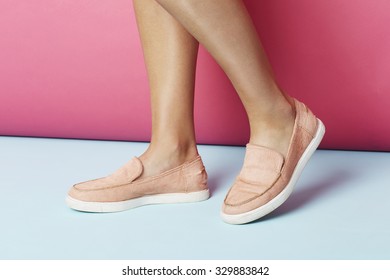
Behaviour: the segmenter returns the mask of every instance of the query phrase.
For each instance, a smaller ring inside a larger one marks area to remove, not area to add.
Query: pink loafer
[[[143,173],[143,166],[141,161],[135,157],[122,167],[110,176],[77,184],[71,188],[65,201],[69,207],[79,211],[92,212],[118,212],[145,205],[152,204],[195,202],[205,200],[209,198],[209,190],[207,186],[207,174],[201,159],[199,156],[192,160],[187,162],[177,167],[164,172],[159,175],[136,180]]]
[[[244,224],[258,219],[268,214],[281,205],[290,195],[302,171],[321,141],[325,132],[325,128],[322,122],[314,116],[312,112],[302,103],[294,99],[296,115],[294,127],[288,151],[286,158],[276,151],[260,146],[251,144],[247,144],[245,158],[242,170],[227,194],[222,207],[221,216],[224,222],[234,224]]]

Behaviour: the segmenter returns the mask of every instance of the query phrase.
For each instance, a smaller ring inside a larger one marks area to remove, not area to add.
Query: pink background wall
[[[149,140],[150,114],[147,81],[131,0],[104,1],[18,0],[0,0],[0,135],[11,135],[123,140]],[[259,0],[246,0],[247,5],[252,15],[281,87],[291,95],[303,100],[324,122],[327,127],[327,133],[321,148],[377,150],[390,151],[390,0],[331,0],[323,1],[301,0],[290,1],[282,0],[265,1]],[[201,48],[198,66],[196,96],[196,126],[198,143],[245,144],[248,138],[248,127],[244,111],[228,80],[209,55]]]

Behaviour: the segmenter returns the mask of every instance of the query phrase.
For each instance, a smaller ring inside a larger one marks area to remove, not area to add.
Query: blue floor
[[[144,143],[4,137],[0,137],[0,224],[0,259],[315,259],[390,259],[390,153],[331,151],[320,150],[316,152],[303,173],[294,192],[284,205],[262,220],[246,225],[230,225],[220,221],[219,212],[224,196],[241,167],[244,154],[244,147],[210,146],[198,146],[209,175],[209,184],[213,196],[205,202],[191,204],[146,206],[123,212],[110,214],[91,214],[78,212],[67,208],[64,201],[67,190],[73,183],[107,175],[122,165],[132,156],[141,154],[146,147]]]

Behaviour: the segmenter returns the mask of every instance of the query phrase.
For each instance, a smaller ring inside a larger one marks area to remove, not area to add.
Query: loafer
[[[143,171],[143,165],[140,159],[135,157],[114,173],[106,177],[79,183],[74,185],[70,190],[66,199],[66,204],[71,208],[79,211],[92,212],[118,212],[145,205],[152,204],[195,202],[208,199],[210,195],[207,185],[207,173],[199,155],[196,158],[177,167],[164,172],[158,175],[137,180],[141,175]]]
[[[325,128],[322,122],[302,103],[293,98],[296,115],[293,131],[286,158],[278,152],[259,145],[247,144],[245,157],[243,167],[226,196],[222,206],[221,215],[223,221],[232,224],[242,224],[251,222],[260,218],[271,212],[285,202],[292,192],[295,185],[302,171],[321,141],[325,132]]]

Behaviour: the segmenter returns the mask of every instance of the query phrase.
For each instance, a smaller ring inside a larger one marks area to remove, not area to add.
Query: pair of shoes
[[[226,196],[222,207],[221,216],[224,221],[231,224],[244,224],[258,219],[266,215],[278,207],[288,198],[304,167],[320,143],[325,132],[324,126],[303,103],[293,99],[296,114],[294,126],[286,159],[278,152],[258,145],[248,144],[243,167],[238,177]],[[208,199],[210,194],[207,185],[207,174],[201,159],[198,155],[195,159],[178,166],[159,175],[137,180],[143,171],[142,162],[136,157],[110,176],[77,184],[72,187],[66,200],[68,206],[79,211],[94,212],[117,212],[148,204],[194,202]]]
[[[285,202],[290,195],[298,179],[306,164],[320,143],[325,132],[325,128],[322,122],[302,103],[292,98],[296,114],[294,126],[286,158],[278,152],[259,145],[247,144],[245,157],[243,167],[235,182],[227,194],[224,201],[221,212],[221,216],[224,221],[231,224],[242,224],[251,222],[260,218],[268,214]]]
[[[135,157],[114,173],[106,177],[76,184],[70,190],[66,199],[67,206],[76,210],[88,212],[118,212],[145,205],[152,204],[195,202],[208,199],[210,195],[207,185],[207,174],[201,159],[198,155],[196,158],[161,174],[137,180],[141,175],[143,171],[143,165],[140,159]]]

